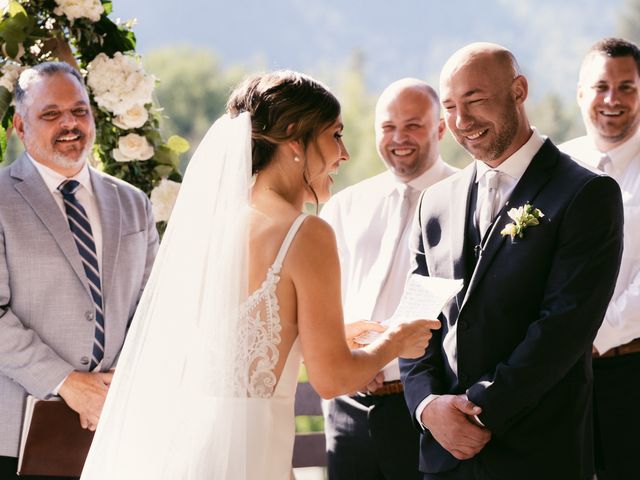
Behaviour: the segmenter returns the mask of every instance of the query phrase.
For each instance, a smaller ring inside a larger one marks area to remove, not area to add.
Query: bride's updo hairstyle
[[[252,173],[256,173],[266,166],[271,160],[278,144],[294,140],[301,140],[305,149],[317,138],[318,134],[334,122],[340,113],[340,104],[334,95],[321,83],[303,74],[293,71],[283,70],[270,73],[254,75],[248,78],[233,91],[227,103],[227,111],[233,117],[245,111],[250,113],[252,125]],[[307,180],[305,167],[305,182]]]

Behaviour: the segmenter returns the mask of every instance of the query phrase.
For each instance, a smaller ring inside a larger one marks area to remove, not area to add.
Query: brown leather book
[[[80,425],[78,414],[70,408],[62,399],[41,400],[29,395],[27,399],[18,464],[18,475],[38,475],[79,477],[81,472],[95,432],[83,429]]]

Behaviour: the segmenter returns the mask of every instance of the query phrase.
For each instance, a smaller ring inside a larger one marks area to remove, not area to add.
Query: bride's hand
[[[355,349],[362,348],[364,345],[357,342],[358,337],[370,331],[379,332],[384,332],[387,328],[376,322],[365,320],[361,320],[354,322],[345,324],[345,334],[348,345],[350,349]]]
[[[388,340],[396,344],[398,348],[398,357],[407,358],[417,358],[423,355],[426,348],[432,335],[431,330],[438,330],[441,325],[439,320],[425,320],[421,319],[399,324],[388,330],[385,334]]]

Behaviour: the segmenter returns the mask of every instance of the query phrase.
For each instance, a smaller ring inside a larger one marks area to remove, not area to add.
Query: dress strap
[[[287,234],[284,239],[273,265],[272,270],[274,274],[279,274],[282,264],[290,246],[303,221],[305,220],[308,215],[305,213],[301,213],[294,221],[291,226]]]

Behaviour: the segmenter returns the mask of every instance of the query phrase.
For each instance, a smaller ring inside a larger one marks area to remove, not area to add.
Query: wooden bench
[[[295,439],[293,455],[293,468],[320,466],[326,466],[327,462],[325,447],[325,437],[324,432],[312,432],[308,433],[297,433]],[[295,416],[312,415],[322,415],[321,404],[321,399],[309,383],[306,382],[302,383],[298,383],[295,402]]]

